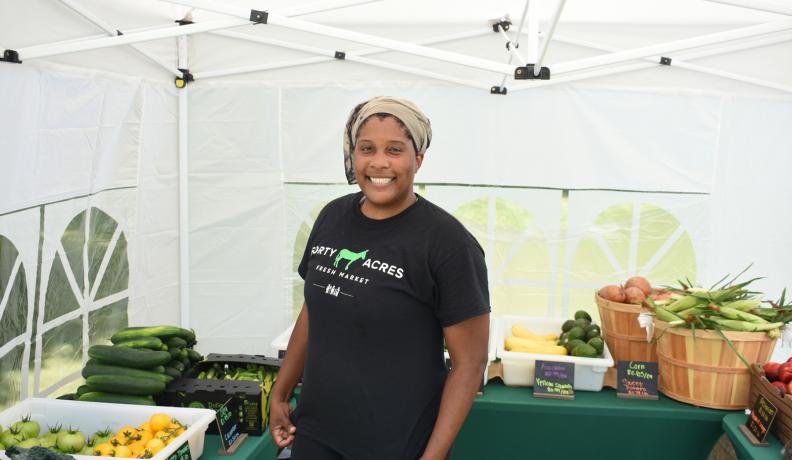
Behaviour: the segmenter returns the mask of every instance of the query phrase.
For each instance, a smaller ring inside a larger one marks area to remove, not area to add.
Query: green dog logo
[[[366,260],[368,249],[360,252],[353,252],[347,249],[341,249],[336,258],[335,257],[334,267],[337,268],[340,261],[344,260],[348,260],[348,262],[344,268],[344,270],[348,270],[351,263],[357,260]]]

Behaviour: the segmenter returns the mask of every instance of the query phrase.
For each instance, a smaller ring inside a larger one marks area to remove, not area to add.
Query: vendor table
[[[783,447],[777,438],[771,433],[767,435],[766,440],[770,445],[766,447],[756,447],[751,444],[739,429],[739,426],[745,423],[747,416],[743,413],[735,413],[727,415],[723,419],[722,426],[731,441],[739,460],[779,460],[782,458],[781,451]]]
[[[533,397],[531,388],[507,387],[498,382],[490,382],[485,388],[484,395],[477,398],[456,442],[453,456],[454,460],[525,458],[543,459],[547,458],[564,459],[596,458],[621,459],[705,459],[723,432],[722,423],[724,416],[731,412],[700,408],[678,402],[661,395],[659,400],[618,399],[614,390],[606,388],[599,392],[576,392],[574,400],[559,400]]]
[[[206,434],[204,444],[204,449],[200,460],[233,460],[276,459],[278,450],[271,437],[268,431],[259,436],[248,436],[246,440],[236,453],[230,456],[222,456],[217,453],[221,446],[219,435],[214,435]]]

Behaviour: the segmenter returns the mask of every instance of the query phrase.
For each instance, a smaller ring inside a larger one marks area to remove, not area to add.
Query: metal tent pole
[[[640,62],[636,64],[632,64],[597,70],[590,71],[572,75],[565,75],[549,80],[535,81],[531,83],[513,87],[512,91],[519,91],[542,87],[556,84],[581,80],[656,67],[660,65],[658,62]],[[786,34],[787,35],[772,37],[766,37],[762,39],[745,42],[717,48],[694,52],[685,53],[680,55],[680,59],[694,59],[743,50],[782,42],[792,40],[792,35]]]
[[[554,75],[579,71],[601,66],[618,63],[650,56],[663,55],[674,52],[746,38],[792,29],[792,19],[785,19],[769,23],[751,26],[680,40],[622,51],[601,56],[597,56],[564,63],[554,64],[552,68]]]
[[[718,3],[745,8],[758,10],[773,13],[788,15],[792,15],[792,5],[788,1],[784,4],[776,2],[757,0],[705,0],[711,2]]]
[[[514,69],[507,65],[458,53],[440,50],[410,43],[342,29],[285,17],[279,14],[270,13],[266,14],[266,23],[292,29],[379,47],[466,66],[499,73],[511,73]],[[166,2],[210,10],[215,12],[243,17],[248,17],[252,14],[250,10],[240,11],[243,9],[209,0],[161,0]]]
[[[792,92],[792,86],[786,85],[748,76],[741,75],[731,72],[706,66],[690,63],[684,60],[674,57],[670,64],[674,67],[682,68],[683,69],[717,76],[788,92]],[[560,42],[604,51],[613,52],[620,51],[607,45],[586,40],[581,40],[557,35],[556,40]],[[750,42],[739,46],[727,48],[729,52],[760,46]],[[660,60],[658,56],[644,58],[644,60],[651,62],[656,66]],[[767,38],[768,44],[778,43],[779,39]],[[779,41],[785,41],[792,40],[792,35],[787,35],[785,39]]]
[[[94,24],[107,32],[108,35],[113,36],[121,35],[119,30],[115,29],[98,17],[72,0],[59,0],[64,4]],[[181,76],[180,72],[169,65],[161,61],[153,55],[133,44],[130,47],[152,62],[156,64],[168,72],[176,76]]]
[[[534,66],[534,75],[538,77],[550,42],[552,40],[555,29],[564,7],[566,0],[559,0],[556,6],[548,33],[543,42],[539,54],[538,58]]]
[[[190,328],[190,262],[189,252],[190,248],[189,213],[189,150],[188,109],[189,85],[186,85],[178,90],[178,136],[179,192],[179,258],[180,302],[180,323],[182,327]],[[178,55],[179,69],[189,69],[189,58],[188,37],[183,35],[178,38]]]

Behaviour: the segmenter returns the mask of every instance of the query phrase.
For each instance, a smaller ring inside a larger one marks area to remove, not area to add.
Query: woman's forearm
[[[296,322],[289,340],[286,355],[283,360],[282,365],[278,373],[278,377],[272,390],[272,397],[283,402],[289,399],[294,388],[302,376],[307,352],[309,319],[308,316],[307,305],[304,304]]]
[[[421,460],[442,460],[446,458],[447,453],[451,447],[469,412],[483,379],[483,374],[486,362],[478,363],[473,362],[468,364],[454,365],[448,375],[443,391],[438,417],[426,449]]]

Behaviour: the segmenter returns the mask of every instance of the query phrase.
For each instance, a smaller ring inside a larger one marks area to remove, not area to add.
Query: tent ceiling
[[[522,62],[533,62],[541,53],[541,42],[533,48],[530,32],[521,34],[522,47],[507,64],[506,38],[513,40],[525,1],[505,0],[485,2],[349,0],[346,7],[306,14],[291,15],[317,9],[317,5],[344,4],[343,0],[320,1],[182,0],[155,1],[103,0],[29,0],[23,9],[11,2],[0,3],[0,49],[19,49],[28,53],[27,60],[60,63],[158,78],[171,78],[179,73],[176,69],[176,41],[171,36],[128,45],[48,56],[57,49],[46,45],[79,39],[108,42],[132,41],[142,28],[145,34],[155,28],[178,29],[172,21],[189,13],[199,29],[213,23],[242,24],[245,20],[224,14],[260,9],[271,11],[271,23],[205,31],[191,35],[190,69],[198,79],[254,72],[252,77],[277,82],[286,80],[294,82],[332,81],[333,71],[343,65],[335,81],[366,74],[355,69],[386,68],[384,79],[435,78],[485,89],[500,82],[503,69],[512,69]],[[661,45],[656,51],[674,57],[685,71],[709,72],[724,78],[736,77],[745,83],[789,91],[792,86],[792,64],[788,46],[792,38],[791,16],[766,10],[785,12],[789,7],[771,0],[691,0],[641,1],[616,0],[598,1],[569,0],[565,3],[543,64],[550,68],[557,82],[656,68],[649,60],[661,56],[652,54],[589,68],[575,66],[580,60],[732,30],[778,24],[776,28],[750,37],[736,36],[700,43],[692,50],[674,48],[666,54]],[[760,44],[759,49],[786,58],[765,60],[759,71],[752,64],[719,66],[716,55],[727,53],[747,53],[760,56],[753,47],[723,48],[714,54],[706,50],[751,41]],[[406,48],[354,59],[355,51],[369,49],[366,39],[349,40],[355,33],[390,39]],[[529,18],[535,18],[544,37],[550,34],[553,14],[559,4],[557,0],[533,1]],[[427,44],[422,54],[440,50],[440,60],[405,52],[413,43],[447,34],[481,31],[478,36]],[[488,21],[509,14],[514,24],[508,36],[488,31]],[[326,55],[340,49],[350,55],[345,63],[334,62]],[[682,66],[682,59],[709,59],[716,67],[697,65]],[[519,82],[507,76],[510,89],[535,87],[537,82]],[[275,40],[292,46],[239,40],[244,36]],[[321,24],[333,26],[330,36],[316,33]],[[125,37],[108,37],[115,29],[125,32]],[[744,3],[753,8],[743,8],[721,2]],[[301,64],[279,70],[281,64]]]

